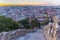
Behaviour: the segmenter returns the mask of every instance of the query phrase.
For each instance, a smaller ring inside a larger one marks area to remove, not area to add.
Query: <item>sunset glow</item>
[[[0,0],[0,5],[60,5],[60,0]]]

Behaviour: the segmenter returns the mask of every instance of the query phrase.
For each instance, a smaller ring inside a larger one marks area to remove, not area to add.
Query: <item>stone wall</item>
[[[17,37],[24,35],[29,32],[32,32],[36,30],[34,29],[29,30],[31,29],[17,29],[17,30],[6,32],[4,32],[0,33],[0,40],[10,40]]]

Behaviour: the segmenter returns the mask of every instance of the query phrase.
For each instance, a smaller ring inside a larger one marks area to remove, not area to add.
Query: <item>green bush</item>
[[[21,25],[16,22],[11,19],[13,18],[7,18],[3,16],[0,16],[0,32],[3,31],[7,31],[14,30],[20,28]]]
[[[29,22],[29,20],[30,19],[23,19],[25,20],[21,20],[17,22],[20,23],[24,25],[24,28],[29,29],[33,29],[35,27],[40,27],[40,24],[37,19],[34,19],[30,20],[32,22]]]
[[[34,29],[35,26],[36,28],[41,26],[40,25],[40,24],[38,20],[37,19],[33,19],[32,21],[31,19],[31,25]]]
[[[29,21],[28,19],[22,19],[24,20],[19,20],[18,23],[20,23],[25,27],[23,28],[29,29],[30,28]]]
[[[49,23],[49,19],[44,20],[41,24],[42,25],[44,26],[48,24]]]

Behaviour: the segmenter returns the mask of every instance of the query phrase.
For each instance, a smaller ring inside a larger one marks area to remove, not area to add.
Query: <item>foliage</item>
[[[40,27],[40,24],[38,20],[37,19],[33,19],[32,21],[31,19],[31,25],[33,28],[36,27]]]
[[[0,32],[5,31],[9,31],[22,28],[29,29],[36,27],[40,27],[40,24],[37,19],[32,19],[30,24],[29,19],[30,18],[22,19],[24,20],[20,20],[17,22],[12,19],[13,18],[9,18],[2,16],[0,16]]]
[[[24,28],[29,29],[36,27],[40,27],[40,24],[37,19],[34,19],[30,20],[32,22],[30,22],[29,23],[29,19],[27,18],[23,20],[21,20],[17,23],[20,23],[24,25]]]
[[[45,26],[46,25],[49,23],[49,19],[47,19],[43,21],[41,25]]]
[[[24,27],[25,28],[27,29],[30,28],[29,21],[28,19],[22,19],[24,20],[19,20],[18,23],[21,23]]]
[[[12,20],[12,18],[7,18],[3,16],[0,16],[0,32],[3,31],[7,31],[14,30],[20,28],[20,24],[19,26],[18,23]]]

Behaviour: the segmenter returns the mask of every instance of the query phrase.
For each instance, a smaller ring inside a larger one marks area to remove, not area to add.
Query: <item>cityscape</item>
[[[59,28],[60,24],[60,6],[35,6],[29,5],[27,6],[0,6],[0,40],[60,40],[60,26]]]
[[[8,7],[4,6],[0,6],[0,15],[7,16],[12,18],[17,21],[23,19],[27,17],[31,17],[31,19],[34,15],[35,17],[36,18],[40,21],[44,20],[44,17],[48,17],[49,18],[55,16],[55,15],[60,17],[60,7],[58,6],[6,6]]]

